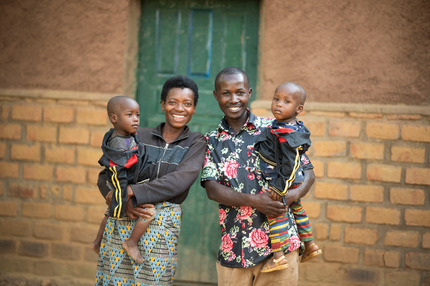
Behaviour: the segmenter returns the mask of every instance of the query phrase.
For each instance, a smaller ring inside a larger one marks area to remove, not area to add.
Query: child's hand
[[[282,201],[282,197],[275,192],[273,191],[271,191],[270,193],[270,197],[274,200],[277,201]]]

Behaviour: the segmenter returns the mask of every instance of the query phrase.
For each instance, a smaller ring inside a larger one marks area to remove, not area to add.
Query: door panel
[[[258,0],[245,1],[193,0],[150,0],[142,2],[142,15],[139,39],[139,58],[137,73],[137,99],[141,108],[141,125],[154,127],[166,119],[160,107],[160,93],[165,80],[174,75],[185,75],[193,79],[198,85],[200,95],[195,115],[189,125],[192,130],[204,133],[215,128],[223,115],[212,93],[216,74],[223,68],[229,66],[237,66],[245,70],[250,78],[251,87],[255,90],[257,71],[259,7]],[[216,283],[216,258],[220,241],[220,229],[218,219],[218,208],[216,203],[208,199],[198,180],[193,186],[187,199],[183,205],[183,217],[181,235],[179,241],[179,263],[175,281],[176,285],[196,285],[200,283]]]

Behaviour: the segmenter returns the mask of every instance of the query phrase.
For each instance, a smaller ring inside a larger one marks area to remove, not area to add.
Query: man
[[[257,167],[257,158],[253,151],[255,140],[262,130],[270,125],[273,119],[256,117],[248,110],[248,104],[252,91],[249,87],[249,79],[245,72],[236,67],[230,67],[222,70],[216,77],[214,95],[221,109],[225,115],[217,129],[207,134],[208,146],[202,176],[202,185],[205,189],[209,198],[219,203],[219,210],[222,240],[217,262],[218,286],[231,285],[237,286],[244,285],[297,285],[298,277],[298,251],[300,244],[299,240],[290,241],[290,246],[285,255],[288,262],[289,268],[284,270],[266,273],[259,272],[263,263],[270,255],[269,232],[267,216],[275,217],[284,213],[287,207],[280,202],[271,199],[268,192],[261,191],[267,186]],[[305,180],[301,185],[287,194],[286,199],[288,205],[306,194],[313,183],[314,179],[313,167],[305,157],[303,168],[305,172]],[[289,210],[289,237],[298,237],[293,215]]]

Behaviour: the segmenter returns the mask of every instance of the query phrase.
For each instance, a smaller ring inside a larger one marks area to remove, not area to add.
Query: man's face
[[[216,84],[216,88],[213,93],[215,97],[219,104],[219,106],[227,118],[232,119],[238,119],[244,116],[247,110],[248,104],[252,91],[252,89],[250,89],[246,80],[242,74],[238,73],[239,74],[235,74],[225,75],[221,76]]]

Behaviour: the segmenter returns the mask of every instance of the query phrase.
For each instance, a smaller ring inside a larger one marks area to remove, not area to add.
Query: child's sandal
[[[309,247],[304,250],[306,251],[302,254],[301,259],[301,261],[302,263],[321,254],[322,254],[322,250],[314,243],[312,243]],[[315,250],[312,250],[313,249]]]
[[[260,271],[260,272],[265,273],[266,273],[279,270],[286,269],[289,267],[287,263],[281,264],[280,262],[287,259],[285,257],[284,255],[277,259],[273,258],[272,258],[267,261],[264,265]],[[271,261],[273,261],[273,265],[271,265]]]

